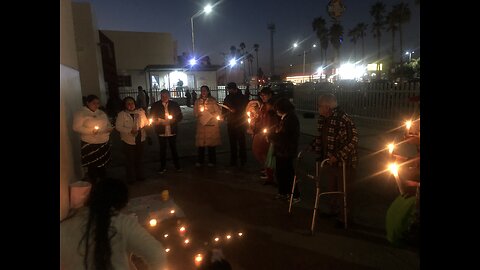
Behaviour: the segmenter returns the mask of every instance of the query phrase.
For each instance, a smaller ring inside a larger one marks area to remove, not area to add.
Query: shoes
[[[292,205],[299,203],[301,200],[301,198],[297,197],[299,198],[293,198],[292,201]]]
[[[163,174],[166,173],[167,170],[163,168],[164,169],[161,169],[157,170],[158,175],[159,174]]]
[[[196,167],[200,167],[203,165],[201,163],[197,162],[195,164]]]
[[[216,165],[213,163],[208,163],[207,166],[209,167],[213,167]]]
[[[290,197],[288,195],[284,194],[276,194],[275,197],[276,200],[286,200]]]

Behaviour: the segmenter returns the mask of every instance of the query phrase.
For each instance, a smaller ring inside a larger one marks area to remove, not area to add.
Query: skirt
[[[82,167],[102,167],[108,164],[111,158],[110,144],[109,142],[98,144],[92,144],[82,141],[81,142],[81,159]]]

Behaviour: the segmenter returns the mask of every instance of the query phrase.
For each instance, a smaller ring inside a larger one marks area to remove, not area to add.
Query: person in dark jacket
[[[294,161],[297,155],[300,132],[300,124],[295,112],[295,106],[286,98],[279,98],[273,107],[277,114],[281,118],[280,122],[274,131],[267,131],[269,140],[274,143],[274,147],[276,162],[276,176],[278,184],[278,194],[276,195],[276,199],[281,199],[288,200],[293,183],[293,179],[295,174]],[[300,200],[300,193],[297,184],[293,197],[293,203],[298,203]]]
[[[245,110],[248,100],[237,87],[236,83],[230,82],[226,87],[230,94],[224,99],[224,104],[230,109],[223,108],[223,114],[226,115],[228,132],[230,145],[230,166],[236,166],[238,157],[239,156],[241,166],[244,166],[246,162],[246,139],[245,137],[247,118]]]
[[[176,141],[178,129],[178,124],[183,118],[182,112],[178,103],[169,99],[170,95],[168,90],[164,89],[160,92],[161,96],[161,100],[152,104],[150,112],[151,117],[155,126],[155,133],[158,135],[160,152],[160,167],[157,173],[162,174],[166,172],[166,150],[167,140],[170,147],[173,162],[177,172],[181,171],[177,152]]]

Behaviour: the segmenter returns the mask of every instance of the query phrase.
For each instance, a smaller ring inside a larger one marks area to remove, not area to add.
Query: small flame
[[[226,238],[229,239],[231,238],[231,235],[227,235]]]
[[[184,240],[184,243],[187,244],[191,241],[187,238],[187,239]]]
[[[168,115],[168,119],[173,119],[173,116],[172,115]]]
[[[221,119],[219,115],[215,118],[218,120],[220,120]]]
[[[169,235],[168,234],[164,234],[164,238],[167,238]]]
[[[220,240],[219,237],[216,237],[214,240],[217,242]]]
[[[181,232],[185,232],[186,228],[183,226],[178,230]]]
[[[149,223],[151,227],[155,227],[157,224],[157,220],[155,219],[151,219],[149,222]]]
[[[411,127],[412,123],[412,121],[411,120],[407,120],[405,123],[405,125],[408,131]]]
[[[203,112],[204,111],[204,107],[202,105],[200,108],[200,112]]]
[[[175,212],[175,210],[173,209],[169,212],[172,214],[176,213]]]
[[[391,144],[388,144],[387,148],[388,146],[388,149],[389,153],[392,154],[394,150],[394,143],[389,143]]]
[[[165,251],[166,252],[168,253],[170,250],[170,248],[166,248]]]
[[[251,122],[251,118],[248,118],[247,120],[250,125]]]
[[[149,120],[149,125],[151,125],[153,123],[153,119],[151,117]]]
[[[267,128],[264,128],[263,131],[264,135],[265,134],[268,132]]]
[[[203,259],[203,255],[201,254],[197,254],[194,259],[195,264],[197,267],[200,266],[201,263]]]
[[[240,233],[237,234],[241,237],[242,235],[243,237],[243,233],[240,232]]]
[[[99,130],[99,126],[95,126],[94,128],[95,130]]]
[[[388,167],[391,173],[396,177],[398,176],[398,165],[395,163],[390,163]]]
[[[247,113],[248,118],[249,117],[250,119],[251,114],[249,110]]]

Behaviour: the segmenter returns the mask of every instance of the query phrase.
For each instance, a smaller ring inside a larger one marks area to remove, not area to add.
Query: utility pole
[[[273,38],[273,34],[275,31],[275,24],[271,23],[269,23],[268,26],[268,30],[270,30],[270,46],[271,44],[270,53],[270,65],[271,75],[273,75],[275,74],[274,69],[274,51]]]

